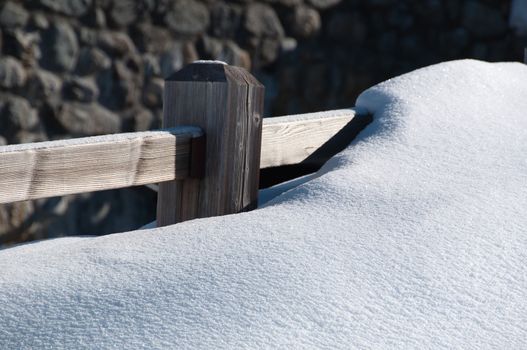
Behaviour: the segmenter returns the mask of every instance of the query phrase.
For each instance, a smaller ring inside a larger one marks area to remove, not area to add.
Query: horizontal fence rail
[[[191,170],[190,164],[192,140],[199,139],[202,135],[201,129],[193,127],[180,127],[172,130],[131,133],[101,136],[0,147],[0,203],[4,203],[126,187],[187,178]]]
[[[5,203],[87,192],[120,188],[188,178],[191,174],[191,159],[198,163],[200,155],[192,157],[192,142],[202,137],[201,129],[194,127],[178,127],[167,130],[131,133],[5,146],[0,147],[0,203]],[[264,168],[296,164],[306,159],[350,122],[356,115],[354,108],[324,112],[303,114],[263,119],[262,144],[260,168]]]
[[[353,109],[342,109],[338,110],[270,118],[263,119],[262,142],[262,147],[260,164],[260,168],[264,168],[297,164],[305,160],[324,144],[334,136],[356,117],[356,111]]]

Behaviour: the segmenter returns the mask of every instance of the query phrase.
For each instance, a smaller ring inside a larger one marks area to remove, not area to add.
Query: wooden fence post
[[[213,61],[199,61],[185,67],[168,78],[165,82],[163,116],[163,128],[187,125],[201,127],[205,134],[205,144],[194,143],[191,152],[199,157],[199,147],[204,148],[203,172],[199,175],[199,159],[194,158],[191,169],[195,169],[193,178],[160,183],[158,194],[157,223],[158,227],[172,224],[195,218],[225,215],[255,208],[257,203],[259,175],[264,88],[252,75],[243,69]]]

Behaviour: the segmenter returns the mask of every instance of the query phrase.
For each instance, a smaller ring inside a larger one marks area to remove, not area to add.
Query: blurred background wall
[[[162,108],[163,78],[196,59],[218,59],[250,69],[266,87],[266,115],[271,116],[353,106],[358,94],[371,85],[416,68],[446,60],[461,58],[474,58],[492,61],[521,60],[526,45],[527,11],[526,1],[456,0],[243,0],[236,1],[190,0],[0,0],[0,144],[22,143],[121,132],[145,130],[159,127]],[[74,234],[101,234],[135,229],[154,219],[156,194],[145,187],[135,188],[4,205],[0,206],[0,243],[21,241]]]

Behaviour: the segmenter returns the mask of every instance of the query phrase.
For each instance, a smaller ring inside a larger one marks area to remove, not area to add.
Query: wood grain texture
[[[164,131],[122,134],[29,144],[0,147],[0,203],[4,203],[86,192],[119,188],[184,178],[188,176],[190,167],[189,158],[191,140],[203,134],[199,128],[180,128]]]
[[[256,207],[258,191],[261,137],[261,119],[263,108],[263,86],[247,72],[241,68],[215,63],[195,63],[185,67],[165,81],[163,120],[164,127],[172,127],[182,125],[195,125],[204,130],[206,137],[204,178],[200,180],[195,179],[167,182],[159,184],[157,218],[159,227],[195,218],[231,214]]]
[[[262,143],[262,148],[260,168],[264,168],[295,164],[302,162],[306,159],[348,124],[352,121],[356,114],[355,109],[345,109],[332,111],[286,116],[282,117],[266,118],[263,120]]]

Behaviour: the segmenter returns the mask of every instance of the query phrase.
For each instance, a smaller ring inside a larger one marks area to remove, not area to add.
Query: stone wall
[[[19,143],[120,132],[145,130],[159,127],[162,107],[163,78],[196,59],[218,59],[250,69],[266,85],[266,115],[276,115],[352,106],[358,93],[375,83],[416,68],[441,61],[466,57],[497,61],[522,59],[523,47],[527,45],[521,6],[512,6],[510,1],[472,0],[260,0],[219,1],[209,0],[5,0],[0,3],[0,143]],[[155,194],[144,187],[6,205],[0,208],[0,241],[23,240],[72,234],[99,234],[133,229],[153,219],[155,210]]]

